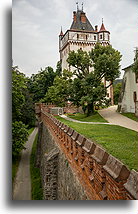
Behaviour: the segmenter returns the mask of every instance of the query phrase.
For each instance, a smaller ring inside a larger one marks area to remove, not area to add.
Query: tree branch
[[[106,89],[110,87],[113,83],[112,81],[106,88],[105,86]]]

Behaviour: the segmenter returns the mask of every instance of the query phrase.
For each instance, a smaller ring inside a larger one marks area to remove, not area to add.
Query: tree
[[[28,125],[28,128],[34,127],[35,125],[36,118],[35,117],[35,106],[33,100],[33,95],[31,94],[30,93],[28,89],[28,81],[27,83],[27,87],[24,91],[23,93],[24,95],[25,101],[23,106],[22,107],[21,112],[22,110],[22,115],[21,120],[24,124]]]
[[[120,70],[119,72],[120,65],[121,55],[118,50],[113,49],[110,45],[106,46],[103,46],[97,43],[94,49],[92,49],[90,53],[84,52],[86,51],[79,50],[76,52],[74,51],[70,52],[67,61],[69,65],[74,67],[74,71],[73,73],[76,77],[72,85],[72,91],[70,99],[72,100],[74,104],[81,105],[82,105],[83,109],[87,110],[88,115],[94,112],[94,105],[98,102],[105,99],[106,93],[106,89],[112,85],[114,80],[120,75]],[[102,83],[101,83],[103,78],[104,78],[109,82],[108,86],[104,87]],[[77,99],[75,101],[76,96],[79,95]],[[76,86],[79,85],[79,87]]]
[[[114,104],[117,105],[118,103],[118,101],[120,94],[122,86],[122,85],[121,81],[120,83],[118,83],[114,85],[113,86],[114,91],[113,89],[114,95]]]
[[[74,67],[75,69],[73,73],[75,75],[79,78],[81,79],[86,77],[89,73],[90,71],[90,67],[92,66],[91,61],[89,54],[85,51],[83,51],[80,49],[79,48],[77,52],[73,51],[72,50],[69,54],[69,58],[68,56],[67,61],[69,64],[69,65]]]
[[[94,73],[97,80],[102,80],[103,78],[107,79],[105,80],[110,82],[110,84],[105,88],[107,88],[111,85],[112,85],[114,80],[120,76],[120,65],[121,57],[122,57],[119,51],[115,50],[111,45],[105,46],[103,46],[98,43],[97,43],[94,49],[91,50],[90,55],[91,59],[93,63]]]
[[[70,85],[72,81],[71,79],[72,75],[72,73],[66,70],[64,70],[62,76],[56,76],[56,78],[54,80],[53,86],[50,87],[47,92],[44,98],[44,99],[40,100],[43,102],[52,103],[57,105],[61,107],[65,106],[67,100],[68,102],[69,98],[69,91]]]
[[[51,87],[53,84],[54,79],[56,75],[56,74],[53,69],[54,68],[47,66],[44,70],[42,69],[36,74],[34,74],[32,75],[28,84],[29,90],[32,95],[33,93],[33,100],[34,102],[38,102],[42,99],[43,99],[49,87]]]
[[[24,145],[24,144],[27,140],[28,136],[27,126],[20,121],[16,121],[12,123],[12,154],[14,158],[18,155],[23,148],[25,148]]]
[[[62,76],[62,72],[61,61],[59,61],[57,62],[56,71],[56,75],[61,76]]]
[[[138,78],[138,48],[136,48],[135,53],[134,63],[132,67],[133,72],[135,73],[137,78]]]
[[[21,120],[22,114],[21,108],[22,109],[25,102],[24,91],[27,88],[26,83],[25,75],[19,71],[19,70],[17,66],[13,67],[12,68],[12,120],[14,121]]]

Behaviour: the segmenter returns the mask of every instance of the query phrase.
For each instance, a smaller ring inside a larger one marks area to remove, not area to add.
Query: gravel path
[[[36,133],[37,135],[38,130],[36,127],[29,137],[27,143],[26,141],[25,147],[26,149],[22,151],[21,157],[21,161],[20,161],[17,173],[15,180],[15,182],[13,192],[13,200],[31,200],[31,186],[30,169],[30,157],[32,149],[32,146],[35,139]]]
[[[138,122],[137,122],[126,117],[117,112],[116,113],[117,106],[112,106],[106,109],[103,109],[98,111],[101,116],[103,117],[110,123],[124,127],[138,132]]]

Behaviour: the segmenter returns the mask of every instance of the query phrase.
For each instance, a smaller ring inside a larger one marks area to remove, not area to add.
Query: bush
[[[12,123],[12,154],[13,156],[17,156],[24,147],[25,149],[24,144],[27,141],[29,133],[28,134],[27,126],[20,121],[18,121],[20,122],[16,121]]]

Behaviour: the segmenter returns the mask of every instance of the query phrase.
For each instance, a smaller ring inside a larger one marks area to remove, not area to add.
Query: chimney
[[[74,11],[73,14],[73,19],[75,23],[76,21],[76,11]]]
[[[98,25],[95,26],[95,31],[98,32]]]
[[[82,23],[86,23],[86,16],[84,12],[81,12],[80,18]]]

